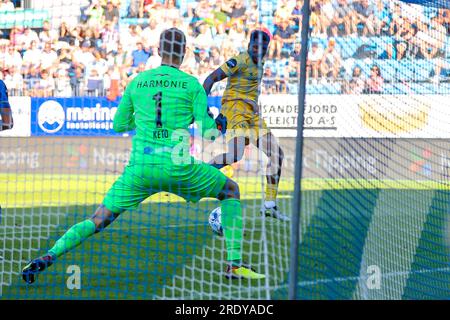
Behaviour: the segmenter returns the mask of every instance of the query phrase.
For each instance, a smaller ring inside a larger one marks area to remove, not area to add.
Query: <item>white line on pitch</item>
[[[350,277],[341,277],[329,278],[307,281],[302,281],[297,284],[299,287],[303,287],[314,286],[320,284],[336,282],[341,282],[361,280],[362,277],[356,276]],[[421,274],[437,272],[445,272],[450,271],[450,267],[444,267],[446,268],[424,269],[411,271],[395,272],[386,273],[381,275],[382,278],[388,278],[397,276],[402,275]],[[249,293],[264,290],[264,287],[258,288],[242,288],[237,291],[232,291],[229,293],[233,296],[241,294],[245,292]],[[287,288],[290,285],[286,284],[269,286],[269,290],[274,290]],[[202,298],[202,294],[194,294],[194,297]],[[210,296],[218,296],[213,294],[204,294]],[[165,287],[166,290],[172,288],[169,286]],[[238,297],[242,298],[242,294]],[[168,299],[167,296],[163,298]],[[363,278],[364,281],[367,278]]]

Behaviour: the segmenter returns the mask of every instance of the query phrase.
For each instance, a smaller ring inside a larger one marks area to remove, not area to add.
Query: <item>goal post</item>
[[[450,91],[448,73],[439,66],[448,65],[449,31],[445,18],[449,3],[442,1],[418,1],[354,1],[353,9],[347,1],[327,2],[320,9],[312,5],[308,52],[308,69],[301,73],[307,82],[304,115],[304,128],[299,124],[297,134],[297,157],[302,151],[302,159],[297,159],[296,180],[301,182],[301,204],[294,201],[294,215],[300,215],[299,225],[293,226],[291,263],[290,274],[290,299],[446,299],[450,279],[450,271],[448,267],[448,186],[447,145],[448,95]]]

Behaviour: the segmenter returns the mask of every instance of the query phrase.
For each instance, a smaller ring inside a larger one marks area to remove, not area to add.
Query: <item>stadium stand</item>
[[[271,70],[272,81],[266,81],[264,91],[274,93],[296,93],[298,72],[295,67],[300,58],[294,49],[300,38],[299,27],[301,21],[298,17],[303,1],[281,0],[277,1],[227,0],[220,1],[210,0],[118,0],[112,1],[96,0],[13,1],[5,0],[0,8],[0,51],[0,75],[12,92],[31,96],[74,95],[108,95],[112,82],[120,94],[128,82],[140,71],[154,67],[158,60],[155,40],[163,28],[174,26],[181,28],[188,35],[189,53],[182,69],[202,79],[210,72],[239,51],[245,50],[250,28],[256,27],[258,20],[274,34],[273,45],[281,44],[272,50],[267,62]],[[317,94],[352,93],[349,85],[355,67],[361,67],[366,92],[371,92],[369,88],[372,66],[376,65],[381,69],[382,93],[427,93],[431,86],[447,87],[450,81],[450,10],[429,8],[423,9],[410,4],[384,0],[369,1],[361,0],[311,0],[311,45],[317,42],[317,52],[308,56],[308,92]],[[330,7],[334,14],[347,18],[359,12],[372,13],[366,18],[353,19],[349,28],[329,18]],[[211,39],[219,51],[220,57],[212,58]],[[95,69],[99,81],[90,79],[92,69]],[[284,32],[279,28],[287,22],[290,32]],[[414,16],[396,14],[415,10]],[[330,49],[330,38],[336,44]],[[349,9],[339,11],[344,4]],[[144,48],[138,50],[139,42]],[[91,89],[95,81],[96,90]],[[10,19],[2,19],[8,14]]]

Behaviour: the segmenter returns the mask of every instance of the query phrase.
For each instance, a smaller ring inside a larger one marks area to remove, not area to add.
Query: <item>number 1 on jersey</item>
[[[159,92],[153,96],[153,100],[155,100],[156,104],[156,124],[158,128],[161,128],[162,126],[162,92]]]

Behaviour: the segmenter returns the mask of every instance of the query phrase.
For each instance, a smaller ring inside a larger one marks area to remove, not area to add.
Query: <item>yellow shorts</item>
[[[260,116],[259,114],[255,114],[251,104],[241,100],[224,101],[221,110],[222,114],[227,117],[227,125],[226,140],[228,141],[236,137],[245,137],[249,138],[251,142],[256,142],[261,137],[270,132],[264,120]]]

